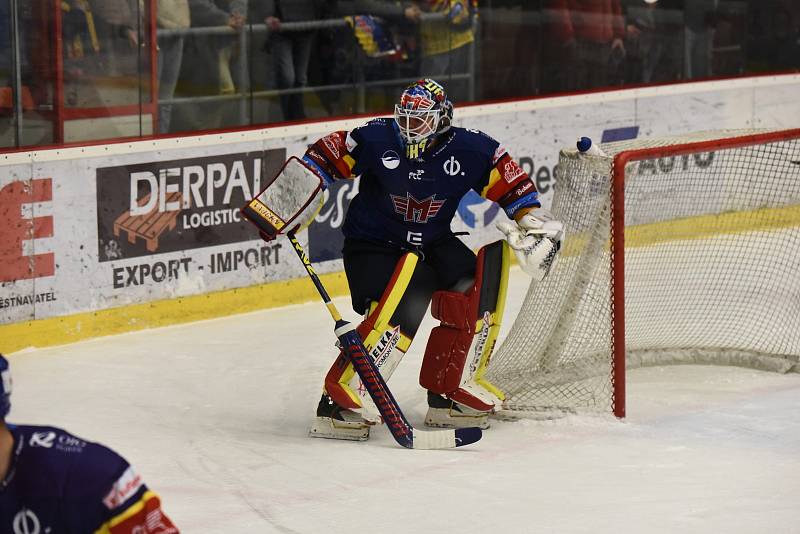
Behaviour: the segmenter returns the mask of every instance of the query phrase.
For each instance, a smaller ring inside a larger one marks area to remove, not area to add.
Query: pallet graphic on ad
[[[134,245],[138,238],[145,239],[146,247],[149,252],[154,252],[158,249],[160,236],[165,232],[175,228],[180,211],[171,211],[159,212],[156,207],[147,214],[132,216],[129,211],[121,215],[115,220],[113,230],[115,237],[120,237],[122,231],[127,232],[128,241]],[[173,202],[180,202],[182,197],[180,192],[173,192],[166,195],[166,203]],[[138,201],[140,205],[146,205],[151,197],[149,193],[142,200]]]

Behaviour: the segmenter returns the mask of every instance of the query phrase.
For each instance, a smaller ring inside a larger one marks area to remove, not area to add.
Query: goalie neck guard
[[[395,105],[394,117],[402,139],[406,148],[406,156],[412,159],[419,157],[429,145],[431,140],[436,136],[448,130],[451,124],[453,105],[447,98],[443,86],[434,80],[425,78],[417,81],[407,87],[401,95],[399,103]]]

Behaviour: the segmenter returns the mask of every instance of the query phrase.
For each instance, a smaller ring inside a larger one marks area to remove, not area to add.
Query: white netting
[[[717,147],[711,152],[687,153],[679,146],[692,142],[738,137],[755,132],[712,132],[687,137],[614,143],[601,146],[609,157],[591,157],[567,150],[561,152],[552,211],[565,224],[567,239],[558,263],[544,283],[533,283],[512,329],[494,357],[486,377],[507,393],[504,409],[526,412],[590,410],[610,411],[612,403],[612,328],[610,238],[611,203],[610,194],[613,156],[621,151],[675,145],[671,156],[628,163],[625,171],[625,338],[627,367],[676,363],[711,363],[748,366],[784,372],[797,369],[800,356],[800,142],[797,138],[736,148]]]

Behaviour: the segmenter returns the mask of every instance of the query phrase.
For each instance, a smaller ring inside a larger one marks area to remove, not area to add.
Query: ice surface
[[[115,336],[62,347],[25,351],[10,356],[15,383],[11,422],[59,425],[84,437],[110,445],[126,457],[162,497],[165,510],[185,533],[481,533],[729,533],[800,532],[800,377],[724,367],[679,366],[633,370],[629,375],[628,420],[580,416],[553,421],[495,422],[477,445],[446,451],[416,451],[399,448],[384,427],[375,428],[369,442],[359,443],[307,438],[307,429],[320,393],[321,380],[334,356],[332,326],[322,302],[311,303],[198,323]],[[412,424],[421,425],[425,410],[424,394],[417,382],[424,340],[434,321],[427,319],[416,342],[389,383]],[[515,268],[512,273],[506,325],[519,307],[529,279]],[[355,319],[346,298],[334,300],[349,319]]]

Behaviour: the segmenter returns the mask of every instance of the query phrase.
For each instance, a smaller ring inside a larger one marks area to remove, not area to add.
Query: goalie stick
[[[400,409],[375,363],[365,348],[353,325],[342,318],[314,270],[303,248],[296,238],[295,233],[291,231],[286,234],[335,322],[335,332],[343,351],[349,358],[394,438],[401,446],[411,449],[443,449],[463,446],[479,441],[483,435],[481,429],[476,427],[428,431],[416,429],[410,425]]]

